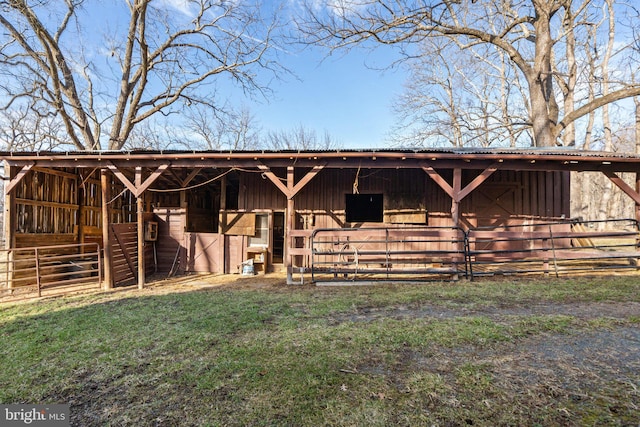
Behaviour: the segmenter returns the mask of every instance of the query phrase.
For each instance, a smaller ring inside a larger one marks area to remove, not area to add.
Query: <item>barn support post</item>
[[[15,198],[15,193],[9,189],[6,183],[11,181],[15,176],[17,172],[16,167],[10,166],[5,162],[4,168],[5,182],[4,188],[5,192],[4,197],[4,237],[5,249],[15,248],[15,232],[17,217]],[[7,251],[7,262],[5,271],[7,287],[10,289],[13,288],[13,251]]]
[[[638,224],[640,224],[640,203],[639,201],[635,201],[635,218]],[[637,193],[640,193],[640,172],[636,172],[635,185],[635,189]],[[636,246],[637,248],[640,243],[640,236],[636,238]]]
[[[140,166],[135,167],[135,175],[133,183],[119,170],[117,166],[112,163],[107,164],[108,169],[115,175],[136,198],[137,216],[137,237],[138,259],[137,281],[139,289],[143,289],[145,284],[144,241],[144,193],[155,181],[160,175],[170,167],[169,162],[160,164],[143,182],[143,172]]]
[[[640,224],[640,202],[636,201],[635,204],[635,218]],[[635,184],[636,192],[640,193],[640,172],[636,172],[636,177]]]
[[[289,243],[287,251],[295,246],[295,242],[290,233],[295,227],[295,209],[294,192],[293,192],[295,184],[294,167],[290,166],[287,169],[287,219],[285,229],[285,234],[288,238]],[[293,284],[293,265],[291,257],[288,252],[285,257],[285,265],[287,277],[287,284]]]
[[[485,169],[468,184],[463,189],[462,184],[462,168],[453,168],[453,186],[448,183],[429,163],[422,163],[421,167],[436,184],[452,198],[451,214],[453,226],[458,227],[460,222],[460,202],[477,188],[491,176],[495,172],[499,169],[500,162],[496,162]]]
[[[189,251],[187,248],[187,244],[185,240],[186,232],[190,230],[189,221],[189,206],[188,195],[186,190],[181,190],[179,193],[180,198],[179,201],[180,208],[183,213],[184,217],[183,229],[182,231],[183,241],[179,245],[184,246],[183,250],[179,250],[176,260],[178,268],[176,269],[180,270],[180,267],[185,268],[182,263],[187,260]],[[185,259],[183,261],[182,256],[184,255]],[[186,187],[188,184],[182,186]]]
[[[453,226],[458,228],[460,221],[460,203],[461,199],[460,195],[462,186],[462,170],[459,168],[455,168],[453,175],[453,188],[452,205],[451,210]]]
[[[222,274],[228,274],[226,258],[227,254],[227,241],[226,234],[224,234],[222,225],[221,225],[219,220],[218,223],[219,263],[222,267]],[[221,193],[220,194],[220,205],[219,212],[226,212],[226,196],[227,180],[226,175],[223,175],[220,182]]]
[[[436,184],[451,197],[451,218],[453,227],[460,227],[460,204],[463,199],[469,195],[484,182],[495,172],[500,168],[499,161],[486,168],[468,184],[463,189],[462,184],[462,169],[458,167],[453,169],[453,182],[451,186],[430,164],[424,163],[420,166]],[[463,249],[460,242],[456,242],[454,248],[459,254]],[[455,274],[453,279],[457,279],[457,274]]]
[[[143,289],[145,284],[145,276],[144,235],[144,190],[140,191],[142,184],[142,167],[135,167],[135,186],[140,192],[136,194],[137,216],[137,229],[138,263],[137,283],[138,289]]]
[[[111,224],[109,212],[109,203],[111,195],[111,187],[109,178],[106,169],[101,169],[100,173],[101,181],[101,196],[102,234],[103,257],[104,267],[104,278],[103,287],[105,290],[113,288],[112,261],[112,256],[110,236],[110,232]]]
[[[291,232],[295,226],[295,203],[293,198],[287,198],[287,217],[285,227],[285,236],[287,236],[286,240],[288,243],[285,248],[285,255],[284,259],[286,271],[287,279],[287,284],[293,284],[293,267],[292,260],[290,254],[290,249],[295,246],[295,238],[291,237]]]
[[[286,185],[271,171],[269,167],[263,164],[256,165],[272,183],[284,194],[287,199],[287,212],[285,224],[285,233],[284,264],[287,274],[287,284],[293,284],[293,266],[291,258],[290,251],[295,245],[295,238],[291,237],[291,233],[295,228],[295,207],[294,196],[303,188],[328,164],[325,162],[316,165],[302,177],[298,183],[295,183],[295,169],[292,165],[287,167],[287,172]]]
[[[85,229],[84,225],[86,222],[86,211],[85,207],[86,199],[86,195],[82,181],[81,176],[78,175],[76,178],[76,185],[78,209],[78,223],[77,234],[78,242],[82,245],[85,241]],[[85,251],[85,247],[81,245],[80,252],[82,255]]]
[[[138,256],[138,264],[137,283],[138,289],[143,289],[145,284],[145,252],[144,248],[145,244],[144,236],[145,232],[144,223],[144,197],[141,193],[137,198],[137,234]]]

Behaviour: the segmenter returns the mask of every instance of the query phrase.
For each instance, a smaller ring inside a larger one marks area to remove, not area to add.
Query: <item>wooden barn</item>
[[[635,202],[637,214],[640,201],[638,185],[630,185],[621,178],[621,173],[635,173],[640,184],[640,157],[633,155],[548,149],[432,149],[423,151],[361,150],[295,152],[291,151],[196,152],[173,151],[0,153],[5,163],[5,275],[7,287],[33,286],[36,281],[38,289],[71,280],[81,281],[92,276],[105,287],[134,283],[143,286],[147,276],[186,273],[262,273],[287,270],[290,283],[310,273],[313,280],[368,278],[422,279],[469,274],[470,260],[495,262],[544,258],[541,264],[558,272],[559,253],[577,247],[594,249],[593,239],[604,236],[570,219],[570,171],[600,171]],[[636,248],[635,217],[605,237],[631,243],[624,250],[625,261]]]

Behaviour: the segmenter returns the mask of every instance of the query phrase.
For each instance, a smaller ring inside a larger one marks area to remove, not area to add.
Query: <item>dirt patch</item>
[[[429,304],[423,304],[415,306],[401,306],[390,308],[379,308],[375,307],[359,308],[353,312],[331,318],[331,324],[338,324],[344,322],[369,322],[382,319],[394,319],[398,320],[424,318],[445,319],[458,317],[479,316],[495,319],[508,316],[564,315],[586,320],[600,318],[624,319],[630,317],[640,317],[640,302],[595,302],[593,303],[543,303],[504,307],[486,306],[478,308],[461,307],[455,308]]]

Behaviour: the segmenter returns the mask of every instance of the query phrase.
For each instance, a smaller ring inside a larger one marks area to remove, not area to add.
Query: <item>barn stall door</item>
[[[112,271],[114,286],[123,286],[137,283],[138,250],[137,245],[137,224],[133,223],[125,223],[123,224],[111,224],[110,235],[112,253],[113,273]]]
[[[474,191],[472,198],[472,205],[475,211],[476,218],[477,222],[476,226],[492,226],[509,225],[511,220],[517,215],[517,201],[516,199],[521,187],[518,183],[485,183]]]

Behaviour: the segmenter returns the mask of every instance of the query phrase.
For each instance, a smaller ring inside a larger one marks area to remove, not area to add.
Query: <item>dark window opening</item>
[[[239,205],[238,201],[239,195],[239,177],[236,172],[232,172],[227,175],[226,192],[226,203],[225,210],[237,210]]]
[[[383,194],[346,194],[346,222],[383,222]]]

